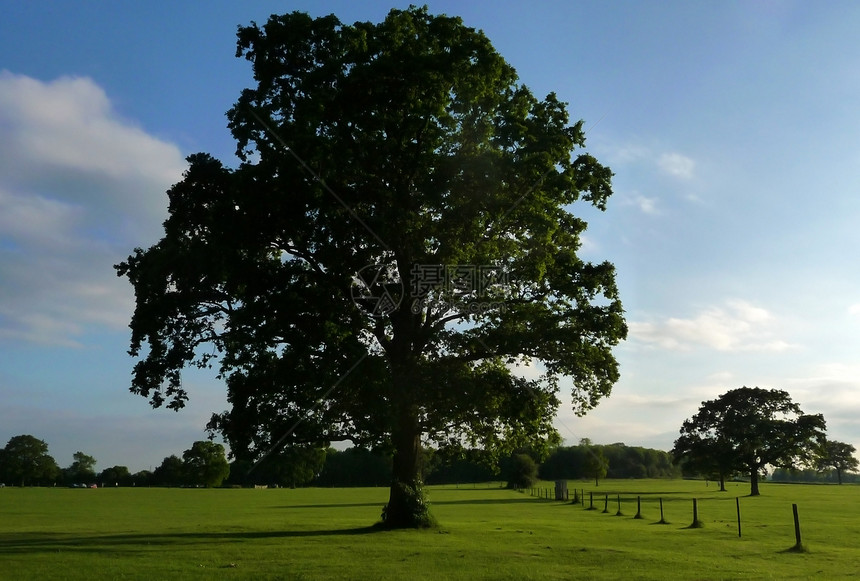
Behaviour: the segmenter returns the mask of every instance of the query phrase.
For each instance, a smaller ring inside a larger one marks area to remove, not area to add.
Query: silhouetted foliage
[[[159,486],[180,486],[185,484],[186,480],[184,472],[184,464],[181,458],[175,455],[165,457],[161,464],[152,472],[152,484]]]
[[[48,453],[48,447],[47,443],[30,435],[19,435],[11,438],[0,452],[0,482],[23,486],[44,485],[54,484],[60,475],[60,470],[55,461]]]
[[[131,485],[136,487],[147,486],[152,486],[154,483],[153,473],[148,470],[142,470],[133,474],[131,480]]]
[[[62,471],[63,479],[66,484],[92,484],[96,482],[96,477],[95,466],[98,462],[95,458],[80,451],[73,453],[73,463]]]
[[[526,454],[520,453],[513,456],[504,473],[505,480],[507,481],[507,487],[519,489],[528,488],[534,485],[537,481],[538,467],[532,457]]]
[[[100,473],[99,474],[96,479],[100,485],[109,486],[129,486],[133,484],[134,479],[128,468],[125,466],[119,465],[107,468]]]
[[[462,451],[462,453],[455,456],[450,456],[438,453],[432,454],[431,464],[426,472],[425,481],[429,484],[453,484],[487,482],[499,478],[499,470],[491,467],[492,461],[484,451],[471,449]]]
[[[559,447],[540,465],[539,477],[544,480],[575,479],[593,478],[588,472],[588,459],[593,455],[603,458],[607,464],[606,478],[674,478],[680,476],[680,469],[673,465],[670,454],[664,451],[618,443],[607,445],[589,444],[570,447]]]
[[[327,451],[324,465],[319,475],[315,481],[315,485],[336,487],[345,486],[389,486],[392,478],[392,459],[390,454],[355,447],[340,451],[331,448]]]

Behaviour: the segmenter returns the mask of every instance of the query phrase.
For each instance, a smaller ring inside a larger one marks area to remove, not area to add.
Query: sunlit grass
[[[728,493],[696,481],[626,480],[599,483],[571,482],[570,486],[593,492],[598,511],[587,511],[580,505],[545,500],[494,486],[432,487],[429,496],[441,528],[428,531],[381,531],[373,527],[387,498],[387,489],[208,490],[204,489],[0,489],[0,577],[10,579],[303,579],[332,578],[373,579],[729,579],[854,578],[860,570],[860,486],[762,485],[762,497],[749,498],[748,485],[731,483]],[[809,553],[784,552],[795,544],[791,503],[798,503],[804,544]],[[692,529],[692,498],[697,498],[702,529]],[[740,497],[743,536],[738,539],[735,498]],[[636,497],[641,497],[643,519],[635,521]],[[658,525],[660,497],[668,525]],[[602,513],[605,495],[609,496],[609,513]],[[615,516],[620,494],[623,516]]]

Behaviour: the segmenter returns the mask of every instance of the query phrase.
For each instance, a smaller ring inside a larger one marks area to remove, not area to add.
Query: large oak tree
[[[706,475],[716,474],[724,477],[737,470],[750,476],[751,496],[759,495],[759,477],[768,465],[780,467],[791,467],[814,460],[816,451],[824,440],[825,420],[821,414],[804,414],[798,404],[794,403],[788,393],[782,390],[742,387],[727,392],[716,399],[703,402],[695,416],[684,422],[672,453],[675,458],[685,458],[703,470]]]
[[[383,22],[345,25],[332,16],[315,19],[300,13],[271,17],[266,24],[239,27],[237,55],[250,61],[257,86],[245,90],[227,116],[242,164],[231,170],[206,154],[193,155],[184,178],[169,191],[170,205],[163,239],[147,250],[139,249],[117,268],[135,287],[137,303],[132,322],[131,354],[141,358],[134,367],[132,391],[148,397],[154,406],[182,407],[187,398],[179,372],[188,365],[217,366],[227,385],[230,409],[213,417],[209,428],[226,436],[234,456],[255,460],[279,446],[319,445],[338,439],[394,452],[393,480],[384,522],[389,526],[420,526],[430,520],[420,492],[419,465],[421,441],[439,447],[483,447],[503,454],[558,437],[552,426],[560,377],[571,377],[574,409],[583,414],[607,395],[620,374],[611,350],[627,333],[611,264],[585,262],[577,255],[586,222],[570,212],[577,199],[603,210],[611,191],[611,171],[586,152],[582,121],[571,123],[565,105],[553,94],[537,99],[481,32],[464,26],[461,20],[414,8],[391,11]],[[541,375],[527,379],[511,370],[529,359]]]
[[[3,449],[0,449],[0,481],[5,481],[22,486],[54,483],[61,472],[53,457],[49,455],[47,443],[31,435],[19,435],[11,438]]]

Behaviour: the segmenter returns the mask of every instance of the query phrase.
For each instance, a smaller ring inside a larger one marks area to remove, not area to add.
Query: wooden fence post
[[[697,499],[694,498],[692,501],[693,503],[693,520],[691,524],[688,528],[701,528],[705,525],[699,520],[698,515]]]
[[[659,500],[660,510],[660,515],[661,517],[657,524],[669,524],[669,522],[664,519],[663,502],[662,496]]]
[[[740,539],[741,537],[741,516],[739,502],[739,497],[736,497],[737,518],[738,526],[738,535]]]
[[[641,497],[637,495],[637,512],[635,516],[632,518],[637,519],[641,519],[645,518],[641,515]]]
[[[793,510],[794,524],[796,540],[796,544],[788,551],[795,552],[806,552],[806,548],[802,544],[800,526],[798,512],[797,508],[797,504],[792,504]]]

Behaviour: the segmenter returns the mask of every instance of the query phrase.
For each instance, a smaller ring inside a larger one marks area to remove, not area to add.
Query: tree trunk
[[[394,451],[392,480],[389,501],[384,510],[383,523],[387,528],[425,528],[434,524],[427,505],[420,476],[420,429],[418,423],[417,410],[402,410],[397,429],[393,435]]]
[[[725,481],[725,476],[721,474],[719,477],[720,489],[721,492],[726,492]]]
[[[389,500],[383,512],[383,525],[389,528],[426,528],[435,524],[426,501],[420,475],[420,449],[421,427],[419,420],[418,392],[420,383],[413,351],[416,347],[416,339],[411,329],[414,323],[411,312],[404,319],[399,312],[394,323],[394,338],[388,352],[392,375],[392,400],[393,410],[392,443],[394,447],[392,478]],[[407,280],[409,272],[401,272],[402,280]]]
[[[750,477],[750,483],[751,487],[750,496],[756,496],[760,495],[759,488],[759,478],[758,469],[756,468],[751,470]]]
[[[840,468],[838,467],[836,467],[836,472],[839,486],[840,485],[842,484],[841,472],[842,472]]]

